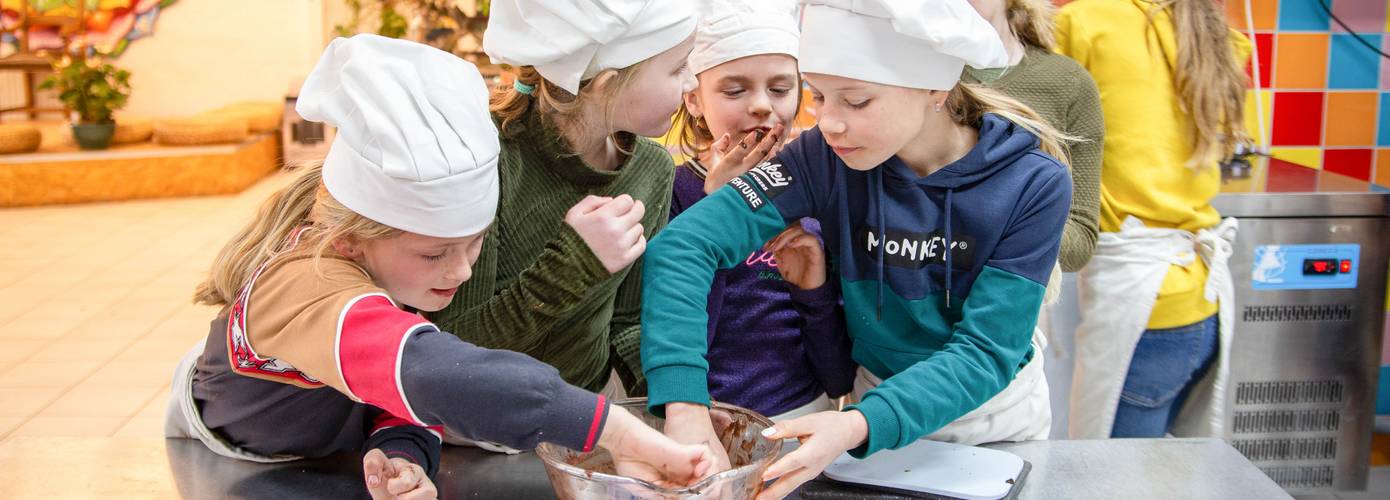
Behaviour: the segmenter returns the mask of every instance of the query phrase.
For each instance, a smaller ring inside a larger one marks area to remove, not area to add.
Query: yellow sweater
[[[1194,129],[1189,116],[1182,108],[1172,69],[1176,66],[1177,46],[1170,14],[1143,0],[1076,0],[1062,7],[1057,17],[1057,51],[1074,59],[1091,73],[1099,89],[1105,124],[1102,169],[1100,231],[1116,232],[1125,218],[1132,215],[1151,227],[1177,228],[1193,232],[1219,224],[1220,216],[1210,203],[1220,188],[1220,169],[1213,163],[1194,170],[1186,166],[1194,145]],[[1216,313],[1216,305],[1203,298],[1208,269],[1198,258],[1189,266],[1172,266],[1166,275],[1148,325],[1150,329],[1177,327],[1198,322]],[[1240,61],[1249,56],[1250,44],[1245,37],[1232,30],[1232,43]]]

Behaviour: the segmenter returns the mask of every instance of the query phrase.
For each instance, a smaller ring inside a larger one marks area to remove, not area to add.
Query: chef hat
[[[543,77],[576,95],[582,81],[593,77],[603,70],[624,68],[659,54],[681,43],[694,32],[697,19],[692,3],[686,0],[493,0],[482,46],[493,62],[518,66],[534,66]]]
[[[688,58],[690,69],[696,74],[729,61],[753,55],[770,54],[786,54],[796,58],[798,51],[798,29],[795,14],[798,7],[794,0],[705,0],[692,52]]]
[[[458,237],[478,233],[489,225],[495,217],[498,195],[498,133],[488,113],[488,91],[476,67],[457,56],[417,43],[364,34],[332,41],[305,82],[295,109],[306,120],[326,122],[339,128],[323,167],[324,184],[333,197],[355,213],[397,229],[433,237]]]
[[[920,89],[949,90],[957,83],[966,64],[978,69],[1005,67],[1008,60],[1003,44],[994,28],[964,0],[800,0],[804,6],[799,64],[802,72],[834,75],[877,83]]]

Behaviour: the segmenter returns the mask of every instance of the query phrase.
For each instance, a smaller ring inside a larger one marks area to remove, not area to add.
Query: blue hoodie
[[[806,216],[821,220],[825,245],[839,278],[854,361],[885,381],[854,405],[868,421],[869,439],[853,453],[861,457],[882,449],[903,447],[971,411],[1004,389],[1033,354],[1030,343],[1048,277],[1055,262],[1070,202],[1071,184],[1066,167],[1039,150],[1037,136],[998,115],[986,114],[980,123],[978,144],[961,159],[921,178],[896,156],[867,172],[849,169],[829,148],[818,128],[807,131],[775,157],[690,207],[651,242],[644,259],[641,354],[653,412],[670,402],[710,403],[706,385],[706,300],[715,269],[729,269],[792,222]]]

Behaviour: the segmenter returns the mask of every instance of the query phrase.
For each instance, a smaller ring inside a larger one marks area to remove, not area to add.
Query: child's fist
[[[615,198],[587,196],[571,208],[565,216],[565,222],[577,232],[609,273],[615,273],[625,268],[642,255],[646,246],[646,240],[641,222],[645,209],[643,202],[624,194]]]
[[[400,458],[388,458],[380,449],[371,449],[363,458],[364,474],[368,490],[373,500],[397,499],[402,500],[429,500],[437,498],[437,490],[423,469],[418,465]]]

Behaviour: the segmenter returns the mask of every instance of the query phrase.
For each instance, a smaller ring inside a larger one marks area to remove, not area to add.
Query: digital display
[[[1330,259],[1304,259],[1303,264],[1303,274],[1308,275],[1334,275],[1339,273],[1339,263],[1338,259]]]

